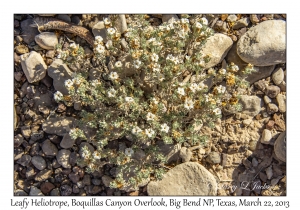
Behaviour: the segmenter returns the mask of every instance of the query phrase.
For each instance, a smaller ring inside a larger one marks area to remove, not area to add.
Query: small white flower
[[[95,39],[96,42],[101,43],[103,40],[104,39],[100,36],[96,36]]]
[[[185,93],[184,88],[178,88],[177,91],[177,93],[183,96],[185,95]]]
[[[81,83],[81,79],[77,77],[75,78],[72,79],[72,80],[75,85],[80,85]]]
[[[173,61],[174,59],[173,55],[172,54],[168,54],[166,58],[168,60],[169,60]]]
[[[105,45],[107,49],[111,48],[113,45],[112,46],[112,41],[110,40],[109,39]]]
[[[164,75],[159,73],[157,76],[159,81],[162,82],[164,79],[165,81],[165,79]]]
[[[202,90],[208,86],[206,85],[202,82],[197,85],[197,89],[198,91]]]
[[[135,135],[141,132],[142,130],[137,126],[133,128],[131,132],[133,132],[131,133]]]
[[[216,115],[221,115],[222,113],[220,108],[217,108],[213,110],[213,113]]]
[[[168,133],[169,129],[169,126],[165,123],[161,125],[161,131],[167,133]]]
[[[226,87],[221,85],[220,85],[216,87],[217,92],[220,94],[224,93],[226,91]]]
[[[130,158],[134,152],[132,148],[126,148],[125,151],[125,155],[129,156]]]
[[[119,68],[122,67],[122,62],[121,61],[117,61],[115,64],[115,67]]]
[[[153,65],[153,71],[156,72],[160,72],[160,65],[156,63]]]
[[[116,90],[114,90],[113,88],[111,89],[107,92],[108,97],[111,97],[109,98],[114,97],[116,96]]]
[[[192,83],[189,88],[190,88],[190,89],[194,94],[198,89],[198,85],[196,83]]]
[[[105,52],[105,47],[101,45],[98,45],[95,49],[97,53],[102,54],[106,53]]]
[[[186,60],[190,60],[190,56],[187,55],[185,56]]]
[[[54,98],[56,102],[57,100],[57,102],[62,100],[63,98],[63,94],[61,92],[57,91],[58,92],[54,93]]]
[[[109,25],[111,23],[109,19],[110,18],[104,18],[103,20],[105,25]]]
[[[201,67],[205,67],[205,62],[206,61],[202,60],[197,64]]]
[[[226,73],[226,69],[220,69],[219,72],[219,74],[225,75]]]
[[[153,98],[152,101],[154,104],[158,104],[160,102],[155,98]]]
[[[182,18],[181,21],[181,23],[185,24],[189,23],[189,20],[186,18]]]
[[[69,88],[73,86],[73,81],[69,79],[67,81],[66,79],[64,83],[66,88]]]
[[[76,49],[80,46],[75,44],[77,43],[71,43],[69,47],[73,49]]]
[[[92,80],[91,83],[92,86],[95,87],[99,84],[100,84],[98,80]]]
[[[125,101],[128,103],[134,102],[134,99],[131,97],[125,97]]]
[[[203,27],[201,23],[197,22],[196,22],[195,26],[197,27],[195,28],[201,29]]]
[[[187,110],[194,108],[194,103],[192,99],[188,99],[188,97],[185,101],[184,106],[184,108],[189,109]]]
[[[88,158],[90,156],[90,152],[87,150],[83,150],[82,155],[83,158]]]
[[[152,61],[157,62],[159,58],[159,56],[157,54],[153,53],[150,58],[151,58]]]
[[[137,70],[140,66],[141,65],[141,61],[139,60],[134,60],[133,63],[134,68],[137,68]]]
[[[149,128],[150,129],[145,129],[145,133],[150,139],[154,134],[155,133],[153,129]]]
[[[108,34],[112,35],[117,31],[113,28],[108,28],[107,30]]]
[[[184,38],[185,38],[187,34],[184,30],[180,30],[178,33],[179,37]]]
[[[155,120],[156,117],[153,113],[149,112],[148,112],[146,116],[146,117],[148,121],[152,121]]]
[[[101,155],[99,151],[95,151],[93,154],[93,158],[99,160],[97,159],[101,159]]]
[[[156,38],[151,38],[147,41],[150,43],[151,42],[155,42],[156,40]]]
[[[203,23],[201,24],[207,25],[208,24],[208,20],[204,17],[199,20]]]
[[[112,80],[115,80],[119,78],[119,76],[116,72],[112,72],[109,74],[109,78]]]

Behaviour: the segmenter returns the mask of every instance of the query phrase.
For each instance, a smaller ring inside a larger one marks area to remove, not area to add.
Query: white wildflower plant
[[[165,158],[158,146],[158,141],[162,141],[166,144],[182,143],[186,142],[192,145],[206,144],[209,138],[197,128],[200,123],[207,126],[213,126],[213,122],[222,116],[222,110],[232,107],[241,108],[238,104],[238,96],[232,93],[240,86],[247,85],[245,78],[248,73],[254,71],[252,66],[248,65],[241,77],[236,74],[240,71],[236,65],[232,63],[226,68],[217,71],[212,68],[206,71],[205,66],[210,60],[210,55],[201,55],[201,49],[208,38],[213,35],[213,30],[208,27],[208,22],[206,18],[198,15],[184,16],[180,20],[169,23],[163,23],[159,26],[150,26],[144,15],[132,15],[132,20],[127,29],[122,35],[115,24],[118,19],[118,15],[110,15],[104,22],[107,35],[105,42],[102,37],[95,37],[93,56],[89,59],[81,46],[73,45],[66,49],[58,48],[59,54],[68,65],[79,64],[80,68],[65,85],[70,94],[64,95],[58,91],[53,95],[56,102],[64,102],[70,106],[75,102],[80,102],[82,106],[79,123],[69,132],[72,139],[78,138],[85,139],[96,148],[95,152],[88,152],[88,148],[82,149],[86,151],[77,164],[86,167],[87,172],[93,172],[106,163],[114,164],[119,171],[110,186],[122,189],[129,185],[137,185],[144,180],[151,177],[161,178],[164,171]],[[112,147],[109,141],[122,141],[127,138],[126,149],[117,149]],[[136,174],[126,182],[123,175],[130,172]],[[134,157],[138,150],[142,150],[143,155],[137,161]],[[213,77],[211,87],[207,86],[206,79]],[[95,135],[88,135],[87,129],[94,129]],[[128,48],[124,47],[124,40]],[[188,49],[193,49],[191,54]],[[85,60],[89,61],[87,65]]]

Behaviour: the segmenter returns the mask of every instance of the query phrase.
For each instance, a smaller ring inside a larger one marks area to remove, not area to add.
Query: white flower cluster
[[[103,38],[100,36],[96,36],[95,39],[94,43],[95,47],[94,48],[94,52],[98,54],[105,54],[106,50],[105,52],[105,47],[103,45]]]

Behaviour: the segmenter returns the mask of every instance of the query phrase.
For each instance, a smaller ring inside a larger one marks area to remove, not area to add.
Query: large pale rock
[[[261,98],[260,98],[256,96],[241,95],[240,101],[239,101],[242,105],[243,106],[242,113],[250,116],[254,116],[258,114],[261,110]]]
[[[57,117],[55,118],[50,118],[45,121],[42,125],[43,131],[49,134],[55,134],[60,136],[64,136],[67,133],[69,133],[70,129],[73,128],[73,127],[75,123],[75,119],[71,117]]]
[[[201,196],[199,195],[211,196],[216,195],[217,191],[217,183],[213,175],[206,169],[201,165],[197,163],[193,162],[189,162],[178,165],[166,173],[163,179],[159,181],[150,182],[147,187],[147,191],[150,196],[171,196],[169,195],[178,196],[190,196],[194,195]]]
[[[58,43],[58,40],[56,34],[52,32],[44,32],[40,34],[35,36],[35,40],[36,42],[41,48],[49,50],[54,49]]]
[[[65,81],[69,79],[72,79],[72,76],[71,78],[72,73],[66,64],[65,65],[61,59],[55,59],[52,63],[48,68],[48,74],[53,80],[53,85],[55,89],[65,95],[68,95],[68,91],[64,84]]]
[[[29,83],[31,83],[36,82],[41,80],[46,76],[46,72],[47,66],[44,61],[41,55],[38,53],[34,51],[29,52],[31,53],[26,53],[20,56],[21,60],[21,64],[23,71],[24,72]]]
[[[208,63],[204,64],[206,69],[214,66],[221,62],[227,54],[233,44],[233,42],[231,38],[225,35],[220,33],[217,33],[212,36],[208,38],[201,51],[202,54],[205,55],[210,55],[211,59]]]
[[[237,44],[237,52],[241,59],[248,63],[258,66],[268,66],[286,62],[286,22],[282,20],[269,20],[261,23],[256,26],[251,28],[243,35],[242,35]]]

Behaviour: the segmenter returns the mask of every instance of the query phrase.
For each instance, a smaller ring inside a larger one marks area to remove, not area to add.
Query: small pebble
[[[266,129],[264,129],[262,133],[261,140],[260,139],[261,143],[265,144],[269,144],[271,139],[272,139],[272,135],[270,130]]]
[[[280,88],[278,86],[270,85],[271,86],[267,86],[267,88],[265,90],[266,95],[270,97],[271,98],[275,98],[280,92]]]
[[[284,73],[282,68],[278,68],[273,72],[272,77],[273,82],[277,85],[281,84],[284,79]]]

